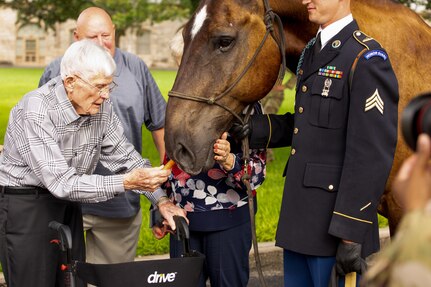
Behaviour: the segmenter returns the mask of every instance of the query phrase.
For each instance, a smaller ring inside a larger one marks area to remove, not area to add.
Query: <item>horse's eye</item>
[[[217,46],[217,50],[218,48],[221,52],[225,52],[229,50],[233,45],[234,39],[230,37],[221,37],[218,39]]]

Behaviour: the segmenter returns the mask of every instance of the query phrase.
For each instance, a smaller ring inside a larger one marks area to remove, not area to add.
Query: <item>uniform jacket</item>
[[[285,171],[286,178],[279,222],[276,237],[276,245],[299,253],[318,256],[334,256],[340,239],[350,240],[362,244],[362,253],[364,257],[379,249],[377,214],[376,210],[391,168],[396,145],[397,125],[398,84],[386,52],[376,41],[359,31],[356,21],[353,21],[330,40],[312,62],[312,48],[305,51],[303,66],[299,69],[294,114],[263,116],[254,116],[251,123],[253,132],[251,136],[251,147],[255,148],[268,145],[270,147],[291,146],[291,153]]]

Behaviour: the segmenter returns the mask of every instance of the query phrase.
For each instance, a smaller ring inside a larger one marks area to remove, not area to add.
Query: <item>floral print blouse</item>
[[[244,173],[242,161],[242,152],[238,152],[240,146],[228,137],[231,144],[231,152],[235,154],[235,162],[232,170],[226,172],[217,162],[209,171],[201,173],[195,176],[191,176],[183,171],[176,165],[172,168],[172,172],[166,185],[169,195],[177,205],[183,208],[188,212],[204,212],[225,209],[231,210],[248,204],[247,188],[241,180]],[[263,183],[266,173],[266,154],[265,150],[250,150],[250,161],[247,166],[250,177],[250,184],[254,195],[257,188]]]

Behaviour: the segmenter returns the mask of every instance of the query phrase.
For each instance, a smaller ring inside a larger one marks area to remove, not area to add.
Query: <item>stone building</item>
[[[9,65],[29,67],[44,67],[57,57],[62,55],[67,48],[73,41],[73,30],[75,27],[75,20],[69,20],[65,23],[57,24],[54,31],[47,31],[35,24],[26,25],[22,27],[16,23],[16,11],[9,9],[0,9],[0,45],[0,65]],[[126,31],[126,35],[120,38],[119,47],[124,50],[135,54],[142,58],[150,68],[175,68],[176,66],[169,49],[169,45],[170,41],[177,30],[185,21],[175,21],[166,21],[159,23],[143,23],[141,31],[138,33],[130,31]]]

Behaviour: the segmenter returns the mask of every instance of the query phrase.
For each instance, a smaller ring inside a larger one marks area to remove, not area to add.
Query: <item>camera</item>
[[[421,133],[425,133],[431,136],[431,92],[426,92],[428,93],[421,94],[411,100],[402,113],[401,126],[402,133],[405,140],[408,145],[412,150],[416,150],[416,145],[418,137]]]

